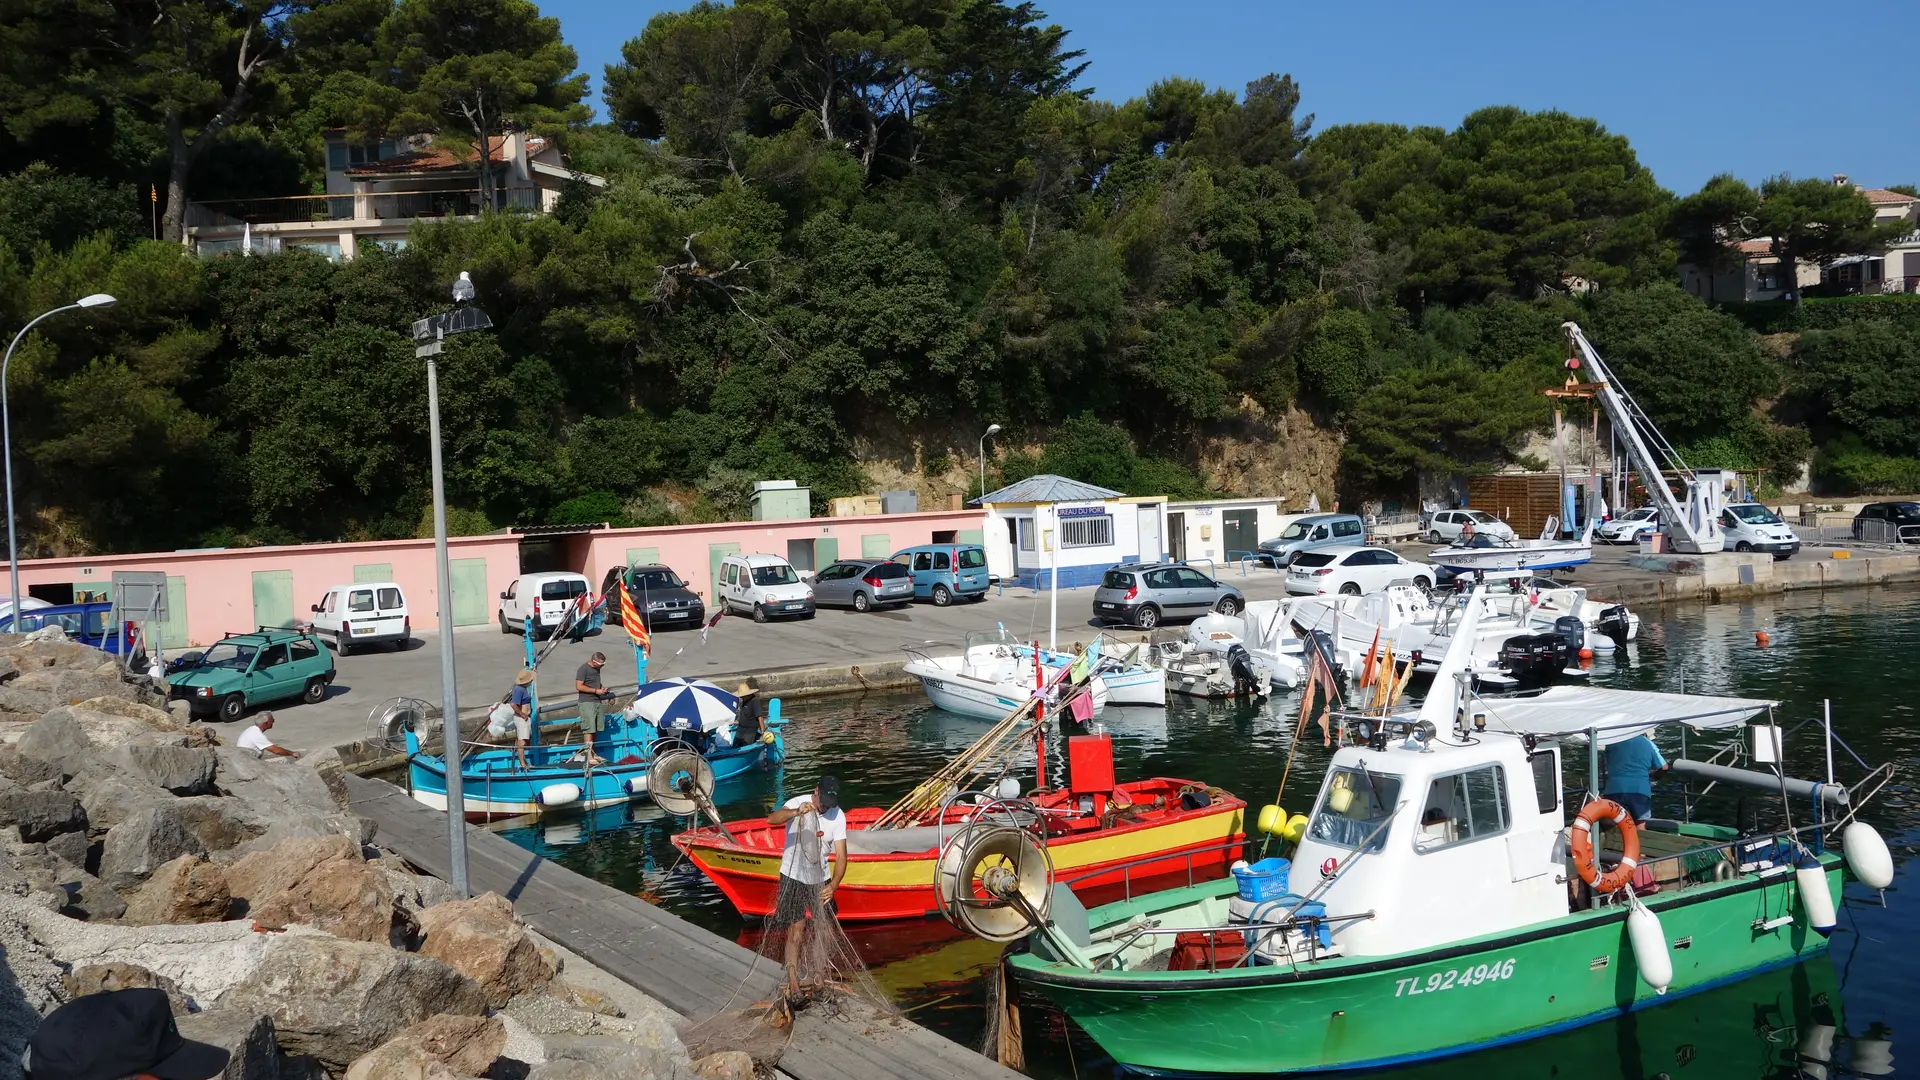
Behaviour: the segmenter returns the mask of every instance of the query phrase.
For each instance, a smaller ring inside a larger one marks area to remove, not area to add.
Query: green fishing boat
[[[1792,779],[1778,769],[1783,733],[1769,722],[1776,702],[1562,686],[1526,697],[1483,699],[1472,691],[1464,648],[1446,658],[1429,698],[1415,712],[1337,717],[1341,744],[1289,865],[1264,861],[1229,877],[1085,910],[1046,869],[1044,849],[1012,827],[985,827],[954,839],[943,856],[940,895],[947,917],[986,938],[1027,941],[1006,962],[1013,977],[1053,1002],[1119,1063],[1147,1074],[1260,1074],[1370,1068],[1432,1059],[1508,1044],[1620,1016],[1798,962],[1825,950],[1845,874],[1881,889],[1892,879],[1887,845],[1855,815],[1891,773],[1872,767],[1853,785]],[[1601,746],[1675,725],[1696,732],[1747,728],[1708,760],[1674,759],[1673,772],[1700,782],[1764,790],[1781,802],[1783,824],[1761,832],[1695,820],[1634,820],[1618,805],[1563,786],[1563,757],[1584,751],[1594,777]],[[1594,843],[1602,824],[1614,825],[1621,850]]]

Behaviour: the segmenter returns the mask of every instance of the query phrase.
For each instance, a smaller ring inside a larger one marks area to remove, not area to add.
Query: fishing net
[[[758,957],[737,995],[745,1004],[734,1003],[682,1032],[682,1040],[694,1060],[722,1050],[747,1051],[762,1073],[775,1068],[797,1025],[813,1018],[850,1020],[856,1022],[905,1021],[871,975],[828,904],[821,903],[822,886],[803,885],[783,877],[773,913],[747,938]],[[799,866],[825,865],[817,811],[809,811],[789,821],[787,829],[800,831],[795,853]]]

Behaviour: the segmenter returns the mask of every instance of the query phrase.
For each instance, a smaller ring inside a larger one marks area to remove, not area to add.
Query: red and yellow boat
[[[1057,878],[1071,881],[1076,894],[1099,896],[1102,890],[1129,884],[1136,893],[1144,880],[1172,875],[1197,881],[1224,876],[1235,854],[1233,841],[1244,839],[1245,801],[1192,780],[1152,778],[1113,786],[1093,794],[1079,788],[1031,795],[1016,806],[1038,820]],[[842,922],[916,918],[939,913],[933,882],[941,844],[983,809],[975,805],[947,806],[939,820],[900,828],[871,828],[886,812],[876,807],[847,810],[849,866],[834,901]],[[785,831],[761,818],[728,823],[726,834],[711,826],[680,833],[671,839],[721,890],[744,916],[767,916],[773,911]],[[1003,811],[989,809],[988,821]]]

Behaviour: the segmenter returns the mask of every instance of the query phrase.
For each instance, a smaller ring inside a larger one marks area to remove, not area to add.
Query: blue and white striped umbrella
[[[737,697],[710,681],[681,677],[646,682],[639,688],[630,711],[661,729],[712,731],[732,723],[735,717]]]

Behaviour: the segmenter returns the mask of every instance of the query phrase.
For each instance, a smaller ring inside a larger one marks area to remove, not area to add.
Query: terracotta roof
[[[348,176],[425,172],[470,167],[479,155],[469,147],[463,147],[459,154],[442,147],[434,146],[424,150],[407,152],[375,162],[354,166],[346,170]],[[507,136],[491,136],[488,140],[488,152],[490,160],[497,163],[505,163],[508,159],[506,151]],[[538,153],[547,146],[547,139],[537,136],[529,136],[526,141],[529,158]]]
[[[1764,255],[1772,253],[1772,241],[1765,238],[1740,241],[1737,245],[1739,251],[1745,254],[1757,254]]]
[[[1898,192],[1882,189],[1862,189],[1861,192],[1872,205],[1888,205],[1914,201],[1915,197]]]

